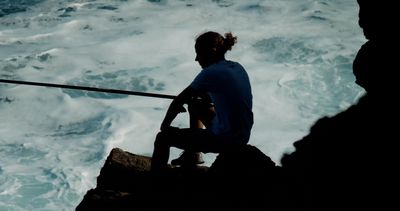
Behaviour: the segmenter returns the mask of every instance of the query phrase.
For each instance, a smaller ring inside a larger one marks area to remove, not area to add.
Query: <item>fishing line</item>
[[[160,98],[169,99],[173,99],[177,96],[170,95],[151,93],[144,92],[130,91],[125,90],[109,89],[104,88],[88,87],[84,86],[66,85],[62,84],[44,83],[27,81],[9,80],[4,79],[0,79],[0,83],[7,83],[11,84],[28,85],[33,86],[48,87],[59,88],[70,89],[87,91],[100,92],[117,94],[130,95],[149,97]]]

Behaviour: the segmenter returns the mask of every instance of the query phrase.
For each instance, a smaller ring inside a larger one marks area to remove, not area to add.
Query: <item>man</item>
[[[176,147],[185,150],[181,157],[174,164],[195,164],[199,163],[197,152],[212,152],[217,153],[232,147],[244,145],[248,143],[253,122],[252,103],[252,96],[249,78],[244,68],[237,62],[229,61],[225,59],[225,54],[236,42],[236,38],[230,33],[226,33],[224,37],[217,33],[209,31],[203,34],[198,37],[195,44],[196,60],[203,69],[196,77],[193,82],[176,97],[172,102],[161,125],[161,131],[155,140],[152,161],[152,170],[161,170],[166,168],[168,163],[170,147]],[[170,126],[177,114],[183,111],[183,104],[188,104],[191,118],[191,128],[181,129],[175,128]],[[201,125],[194,123],[199,119],[206,128]],[[212,103],[203,101],[209,96]]]

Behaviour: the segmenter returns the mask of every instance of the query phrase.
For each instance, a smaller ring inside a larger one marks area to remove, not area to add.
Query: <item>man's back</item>
[[[212,125],[212,131],[217,135],[231,139],[247,142],[249,138],[251,129],[253,124],[252,101],[252,95],[250,83],[247,73],[239,63],[230,61],[223,60],[202,70],[192,83],[191,86],[197,90],[209,93],[215,106],[216,116],[213,120]]]

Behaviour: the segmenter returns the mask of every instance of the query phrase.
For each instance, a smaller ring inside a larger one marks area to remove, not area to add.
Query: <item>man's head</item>
[[[225,59],[225,54],[229,49],[230,51],[232,47],[236,42],[237,38],[233,37],[232,33],[226,33],[224,37],[216,32],[210,31],[200,35],[196,40],[195,47],[196,55],[196,59],[199,63],[202,68],[205,68],[221,60]]]

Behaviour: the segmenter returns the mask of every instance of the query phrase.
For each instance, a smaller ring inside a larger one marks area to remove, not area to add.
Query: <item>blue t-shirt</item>
[[[196,77],[190,86],[196,90],[201,92],[205,92],[209,94],[215,106],[216,115],[212,121],[211,131],[220,138],[227,139],[241,143],[247,143],[250,137],[250,133],[253,123],[252,100],[252,96],[251,87],[248,75],[244,68],[237,62],[223,60],[202,70]]]

